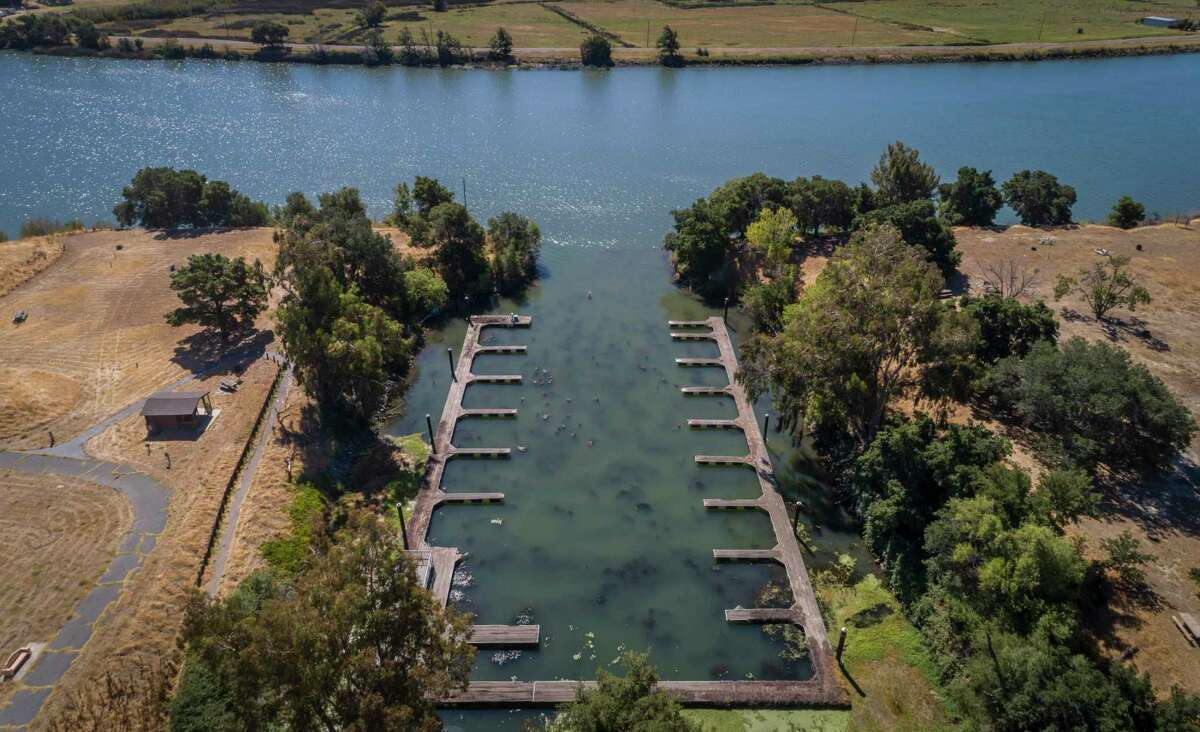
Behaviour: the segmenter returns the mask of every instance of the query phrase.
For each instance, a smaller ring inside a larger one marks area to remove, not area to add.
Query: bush
[[[580,47],[582,65],[594,67],[610,67],[614,66],[611,54],[611,45],[608,39],[599,34],[593,34],[582,43]]]
[[[282,538],[264,543],[261,549],[263,557],[273,569],[286,575],[292,575],[299,571],[307,553],[308,546],[312,539],[314,524],[319,521],[325,509],[325,499],[319,490],[311,484],[299,484],[294,487],[293,497],[288,509],[291,526],[290,534]]]
[[[269,20],[260,20],[254,23],[251,32],[251,38],[253,42],[264,46],[273,47],[282,45],[290,33],[290,29],[281,23]]]
[[[981,338],[975,354],[979,361],[989,364],[1010,356],[1025,356],[1034,344],[1044,340],[1054,343],[1057,339],[1058,325],[1052,310],[1040,301],[1032,305],[1023,305],[1013,297],[1004,297],[997,294],[990,294],[980,298],[964,297],[960,306],[979,322]]]
[[[1127,196],[1122,196],[1114,206],[1108,218],[1109,224],[1124,229],[1132,229],[1146,219],[1144,206]]]
[[[488,240],[491,246],[491,269],[494,287],[503,294],[509,294],[519,289],[537,275],[536,264],[540,248],[540,230],[536,223],[516,213],[506,212],[489,220],[487,224]]]
[[[203,660],[194,654],[188,653],[177,689],[170,705],[170,732],[206,732],[237,729],[230,692],[221,684],[221,680]]]
[[[131,184],[122,190],[123,201],[114,207],[114,214],[121,226],[140,225],[149,228],[206,227],[246,227],[266,225],[271,219],[265,204],[251,200],[222,181],[209,181],[202,175],[194,171],[163,168],[142,168],[135,175]]]
[[[513,42],[512,37],[504,27],[499,27],[489,42],[489,59],[496,61],[502,61],[507,62],[512,60]]]
[[[1006,201],[1018,214],[1023,224],[1030,226],[1048,226],[1069,224],[1071,220],[1071,209],[1076,201],[1076,191],[1070,186],[1060,183],[1056,177],[1043,171],[1023,170],[1013,175],[1003,186],[1003,191]]]
[[[1090,343],[1076,336],[1059,348],[1046,340],[1034,345],[1025,358],[1011,357],[1002,359],[983,381],[991,403],[1018,423],[1041,434],[1061,459],[1092,469],[1101,463],[1113,467],[1147,466],[1161,469],[1190,441],[1197,427],[1190,413],[1164,384],[1144,367],[1133,363],[1127,351],[1103,342]]]
[[[19,238],[26,238],[44,236],[59,233],[83,230],[85,228],[81,221],[74,219],[64,222],[52,220],[44,217],[40,217],[28,220],[21,225]]]

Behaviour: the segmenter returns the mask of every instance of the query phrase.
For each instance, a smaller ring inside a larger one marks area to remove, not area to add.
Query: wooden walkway
[[[521,384],[521,376],[477,376],[469,370],[479,353],[524,353],[524,346],[482,346],[478,340],[484,328],[529,328],[530,318],[522,316],[514,320],[508,316],[472,316],[455,367],[454,377],[433,438],[433,451],[425,467],[425,478],[407,526],[409,547],[420,557],[423,551],[431,554],[430,564],[433,583],[433,594],[444,606],[448,599],[455,566],[462,557],[456,548],[430,546],[426,540],[434,510],[444,503],[486,503],[504,499],[504,493],[447,493],[442,490],[442,480],[447,462],[456,457],[506,458],[512,455],[512,448],[457,448],[451,443],[458,420],[466,418],[510,418],[518,413],[516,409],[465,409],[461,404],[469,384],[488,383]]]
[[[750,681],[740,682],[707,682],[697,685],[685,684],[680,688],[685,704],[811,704],[823,706],[849,706],[848,696],[835,679],[833,669],[834,657],[823,621],[785,503],[777,491],[773,467],[751,403],[737,379],[738,361],[726,325],[721,318],[713,317],[703,321],[670,321],[670,329],[707,327],[720,352],[718,359],[679,358],[675,362],[681,366],[719,365],[725,368],[729,383],[727,387],[683,387],[684,396],[726,396],[735,399],[738,417],[734,420],[688,420],[689,426],[700,428],[737,428],[743,430],[749,450],[746,456],[697,455],[694,460],[701,465],[749,466],[757,472],[762,493],[758,499],[704,498],[704,508],[719,510],[760,509],[769,515],[777,544],[771,549],[713,549],[714,561],[768,561],[781,563],[787,574],[794,602],[790,608],[739,608],[726,610],[726,621],[733,623],[790,622],[804,628],[814,672],[812,679],[787,682]],[[672,330],[671,336],[677,339],[684,334]],[[664,688],[673,688],[671,683],[663,683]]]

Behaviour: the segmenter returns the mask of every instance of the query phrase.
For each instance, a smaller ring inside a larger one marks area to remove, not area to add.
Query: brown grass
[[[0,658],[7,658],[8,654],[27,643],[50,641],[106,568],[129,527],[133,516],[128,502],[114,489],[73,478],[0,471],[0,483],[3,487],[3,509],[0,516],[0,589]],[[13,685],[0,686],[0,704],[6,699]]]
[[[37,237],[0,243],[0,298],[5,295],[27,280],[56,262],[62,256],[65,234],[56,234],[44,237]]]
[[[293,435],[300,427],[300,415],[303,408],[311,402],[301,387],[293,387],[280,413],[279,418],[267,426],[271,431],[267,447],[241,509],[241,513],[221,586],[221,593],[231,592],[249,575],[267,566],[261,552],[262,546],[267,542],[285,537],[292,530],[288,509],[292,499],[291,478],[303,472],[302,460],[303,452],[294,448]]]
[[[128,580],[125,591],[100,623],[87,647],[56,688],[39,719],[46,723],[59,706],[108,673],[120,678],[137,678],[145,668],[162,668],[164,673],[172,673],[179,660],[178,638],[187,596],[193,591],[200,562],[224,490],[275,375],[275,364],[260,358],[249,365],[241,375],[245,382],[235,394],[212,394],[213,407],[222,411],[201,437],[190,441],[178,435],[147,441],[143,418],[135,414],[117,423],[88,442],[86,451],[99,458],[127,463],[173,488],[167,525],[141,569]],[[230,374],[215,374],[197,387],[214,389],[221,378]],[[170,452],[172,468],[167,470],[164,452]]]
[[[0,340],[0,363],[18,374],[5,377],[3,405],[27,405],[20,409],[0,409],[0,446],[11,448],[44,447],[48,441],[47,430],[53,430],[57,441],[63,441],[109,414],[204,365],[210,354],[184,340],[200,332],[195,326],[168,327],[162,317],[179,303],[168,285],[171,265],[182,265],[190,253],[214,252],[272,263],[274,248],[270,229],[266,228],[161,240],[153,233],[141,231],[103,231],[69,236],[65,252],[56,264],[0,300],[4,312],[28,311],[28,322],[18,327],[6,323],[0,326],[9,329]],[[63,394],[49,401],[42,395],[47,385],[54,385]]]
[[[962,271],[973,276],[984,263],[1008,259],[1037,272],[1041,283],[1025,300],[1044,299],[1059,312],[1062,338],[1078,335],[1088,339],[1116,342],[1163,380],[1196,416],[1200,418],[1200,263],[1200,220],[1192,221],[1189,228],[1169,224],[1126,231],[1095,225],[1048,232],[1056,240],[1052,247],[1039,243],[1047,232],[1016,226],[1001,231],[956,230],[963,257]],[[1200,564],[1200,495],[1196,488],[1195,467],[1184,468],[1167,477],[1126,483],[1117,487],[1101,520],[1082,521],[1073,531],[1087,540],[1092,551],[1098,551],[1099,541],[1129,529],[1156,558],[1146,570],[1151,593],[1147,599],[1118,595],[1102,617],[1093,618],[1094,631],[1112,655],[1136,646],[1134,661],[1140,670],[1149,671],[1160,691],[1177,683],[1194,692],[1200,692],[1200,676],[1195,673],[1196,655],[1173,626],[1170,616],[1181,611],[1200,614],[1200,596],[1186,571]],[[1095,249],[1108,249],[1115,255],[1130,255],[1132,270],[1141,277],[1155,301],[1136,313],[1117,313],[1118,326],[1107,330],[1091,318],[1084,305],[1072,296],[1057,304],[1051,298],[1057,274],[1072,274],[1101,258]],[[1186,457],[1194,466],[1200,447],[1200,438],[1193,443]],[[1085,315],[1081,319],[1063,320],[1064,307]]]

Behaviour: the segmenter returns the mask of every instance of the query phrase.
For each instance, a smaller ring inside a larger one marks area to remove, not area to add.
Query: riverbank
[[[1200,35],[1054,43],[1013,43],[984,45],[833,47],[712,48],[699,55],[695,50],[682,52],[687,66],[762,66],[969,63],[1086,59],[1200,53]],[[110,49],[92,49],[68,46],[34,49],[35,53],[58,56],[133,59],[180,59],[189,58],[345,65],[385,65],[368,61],[368,48],[362,45],[289,43],[278,47],[263,47],[247,41],[216,38],[136,37],[143,46],[128,52],[116,46],[123,38],[133,43],[134,37],[112,36]],[[456,66],[487,69],[520,68],[581,68],[578,49],[570,47],[514,48],[512,62],[489,61],[487,48],[464,49],[465,59]],[[615,66],[658,66],[657,49],[643,47],[613,47],[612,54]],[[391,47],[397,55],[400,47]]]

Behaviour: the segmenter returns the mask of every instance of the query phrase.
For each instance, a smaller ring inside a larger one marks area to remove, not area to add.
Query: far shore
[[[834,64],[884,64],[1036,61],[1195,53],[1200,51],[1200,35],[1188,35],[1054,43],[1022,43],[979,45],[848,47],[711,48],[706,57],[687,52],[685,59],[687,66],[768,66]],[[319,64],[365,65],[363,45],[292,43],[266,48],[245,40],[210,38],[138,36],[145,46],[141,52],[123,52],[115,47],[121,36],[111,36],[112,48],[92,51],[72,46],[40,49],[35,53],[66,56],[147,59],[162,59],[166,48],[173,48],[178,57],[209,58]],[[472,57],[460,66],[471,68],[581,68],[578,48],[560,47],[552,48],[515,48],[512,63],[487,60],[487,48],[466,49]],[[613,47],[612,55],[615,66],[658,66],[657,49],[640,47]]]

